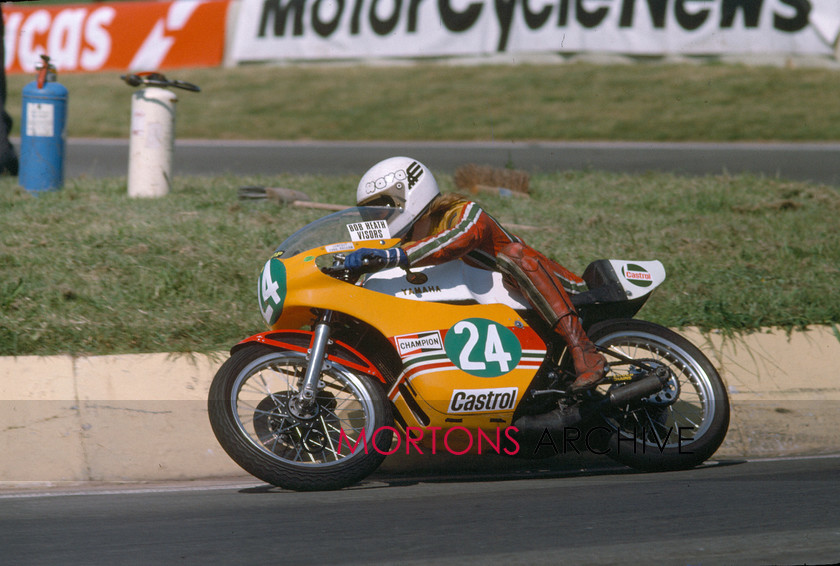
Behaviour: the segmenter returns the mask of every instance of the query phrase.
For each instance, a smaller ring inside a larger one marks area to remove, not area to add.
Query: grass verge
[[[64,190],[34,198],[14,186],[14,180],[0,179],[0,355],[101,354],[136,352],[209,351],[227,348],[243,337],[264,329],[255,298],[257,272],[277,243],[323,212],[236,200],[236,188],[250,183],[305,190],[316,200],[352,204],[357,178],[309,176],[177,178],[173,192],[163,199],[128,200],[124,179],[69,181]],[[639,176],[585,172],[533,176],[530,201],[480,196],[480,202],[504,222],[536,226],[540,229],[521,232],[527,241],[579,273],[590,261],[601,257],[662,260],[669,278],[641,313],[641,317],[670,326],[697,325],[734,331],[840,322],[840,228],[835,220],[840,212],[840,192],[837,188],[744,175],[688,178],[656,173]],[[445,190],[452,190],[452,178],[442,175],[438,178]]]
[[[703,141],[837,141],[840,137],[840,71],[805,67],[800,69],[711,64],[667,64],[601,65],[578,63],[550,65],[508,65],[450,66],[439,64],[382,67],[364,66],[249,66],[236,68],[171,71],[166,76],[196,83],[203,89],[198,94],[179,91],[177,134],[179,138],[325,140],[582,140]],[[119,79],[120,73],[62,74],[58,80],[70,89],[67,136],[128,138],[132,89]],[[34,77],[18,75],[10,76],[8,108],[18,129],[20,124],[21,88]]]

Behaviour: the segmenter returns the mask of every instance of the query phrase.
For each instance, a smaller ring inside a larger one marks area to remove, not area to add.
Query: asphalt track
[[[464,162],[521,168],[533,172],[550,172],[568,170],[594,170],[635,173],[662,171],[688,175],[698,175],[749,172],[765,176],[811,181],[840,186],[840,143],[783,144],[779,143],[639,143],[617,142],[388,142],[232,141],[176,140],[173,175],[233,174],[238,175],[271,175],[284,173],[361,174],[371,165],[384,158],[395,155],[408,155],[422,161],[434,171],[451,172]],[[67,178],[114,176],[125,176],[128,168],[128,140],[71,139],[66,143],[65,174]]]
[[[466,472],[445,465],[424,470],[380,471],[359,486],[336,492],[296,493],[276,489],[245,478],[230,481],[137,486],[68,488],[0,493],[0,563],[9,565],[172,564],[450,564],[469,565],[506,564],[836,564],[840,558],[840,509],[838,491],[840,456],[712,463],[690,471],[653,474],[636,473],[605,461],[590,463],[588,468],[533,463],[517,471],[492,465]]]

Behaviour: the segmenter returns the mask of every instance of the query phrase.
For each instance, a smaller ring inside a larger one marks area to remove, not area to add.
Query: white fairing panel
[[[397,297],[420,301],[439,302],[462,302],[484,304],[503,304],[515,309],[531,309],[525,298],[516,290],[504,284],[502,275],[498,272],[474,268],[461,261],[453,261],[444,264],[410,269],[414,273],[422,273],[429,278],[423,284],[412,284],[408,282],[405,271],[401,268],[393,268],[370,274],[363,284],[365,288]],[[649,294],[665,280],[665,269],[660,261],[608,260],[628,299],[632,300]]]
[[[370,274],[363,284],[365,288],[397,297],[421,301],[448,302],[465,302],[483,304],[503,304],[515,309],[529,309],[528,302],[520,293],[504,284],[500,273],[472,267],[461,261],[452,261],[440,265],[412,268],[411,273],[422,273],[429,278],[423,284],[412,284],[407,281],[405,269],[393,268]]]

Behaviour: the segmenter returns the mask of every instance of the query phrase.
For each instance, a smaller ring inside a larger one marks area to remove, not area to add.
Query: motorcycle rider
[[[524,296],[555,332],[562,336],[570,348],[577,376],[571,387],[574,392],[593,388],[604,379],[606,362],[584,332],[568,294],[587,290],[581,278],[524,243],[522,239],[505,229],[476,203],[456,195],[442,195],[432,174],[420,161],[407,157],[392,157],[376,164],[365,173],[359,182],[356,201],[359,206],[383,206],[396,207],[404,211],[389,222],[391,236],[401,238],[400,245],[386,250],[367,248],[358,249],[347,256],[344,267],[356,270],[362,269],[366,260],[377,259],[383,262],[385,267],[410,267],[440,264],[458,259],[476,267],[500,271]]]

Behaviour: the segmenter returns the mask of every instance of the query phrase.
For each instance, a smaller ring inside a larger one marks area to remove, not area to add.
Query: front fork
[[[300,389],[300,393],[293,403],[297,416],[306,416],[312,413],[315,405],[315,397],[319,387],[320,377],[326,355],[326,349],[330,342],[331,326],[333,311],[328,310],[323,312],[315,327],[308,353],[309,362]]]

